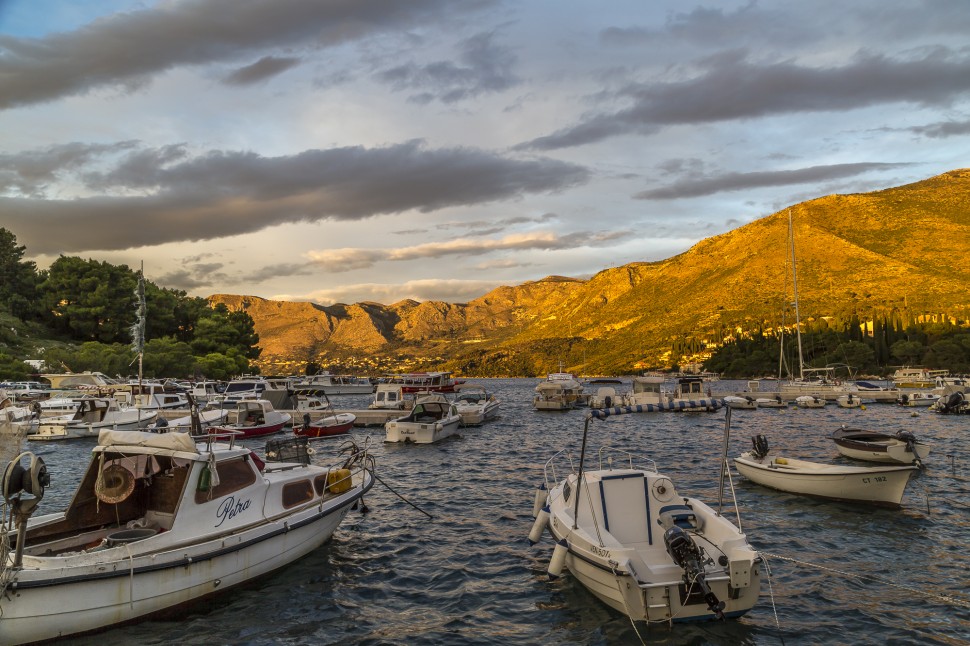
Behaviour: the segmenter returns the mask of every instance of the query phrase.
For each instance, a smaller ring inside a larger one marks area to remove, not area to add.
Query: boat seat
[[[668,505],[661,508],[658,513],[659,517],[658,521],[663,527],[668,528],[676,526],[686,530],[700,531],[702,524],[693,509],[685,505]]]

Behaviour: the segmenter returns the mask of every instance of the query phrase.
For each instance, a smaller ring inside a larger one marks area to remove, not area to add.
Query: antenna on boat
[[[583,482],[582,478],[585,455],[586,450],[589,424],[592,418],[592,414],[587,414],[585,420],[579,468],[577,479],[577,485],[574,508],[574,517],[573,530],[578,529],[578,510],[581,487]]]

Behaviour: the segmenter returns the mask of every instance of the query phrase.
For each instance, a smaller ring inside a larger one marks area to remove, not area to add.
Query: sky
[[[467,0],[0,0],[0,226],[11,231],[42,270],[62,254],[140,268],[154,284],[202,297],[222,293],[329,304],[406,299],[467,302],[495,288],[559,275],[583,278],[631,262],[664,260],[697,243],[802,201],[834,193],[858,193],[897,186],[970,165],[970,7],[965,0],[674,1]]]

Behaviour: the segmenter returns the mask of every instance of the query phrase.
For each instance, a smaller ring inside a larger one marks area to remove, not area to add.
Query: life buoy
[[[99,475],[95,483],[94,490],[96,496],[102,503],[115,504],[122,502],[128,498],[134,490],[135,482],[134,474],[126,468],[118,464],[112,464],[104,469]]]

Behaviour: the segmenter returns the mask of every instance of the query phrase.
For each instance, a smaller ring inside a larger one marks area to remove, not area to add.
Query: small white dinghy
[[[536,544],[547,527],[557,545],[549,565],[549,575],[555,579],[564,567],[597,598],[636,621],[671,622],[739,617],[751,609],[759,597],[761,558],[738,527],[700,500],[680,495],[669,478],[658,471],[650,459],[639,465],[631,454],[606,447],[599,450],[596,468],[583,469],[589,419],[615,413],[599,410],[587,417],[578,472],[573,471],[573,458],[566,449],[553,456],[545,465],[545,483],[537,490],[535,520],[529,541]]]
[[[825,398],[817,395],[802,395],[795,398],[796,406],[800,408],[823,408],[826,404]]]
[[[723,398],[724,405],[732,409],[753,409],[757,408],[757,404],[756,400],[749,396],[740,396],[730,395]]]
[[[874,462],[904,464],[920,464],[929,454],[930,446],[918,440],[911,432],[901,431],[894,434],[851,428],[843,426],[830,436],[835,443],[839,452],[844,456],[854,459]]]
[[[762,434],[752,438],[753,449],[734,459],[737,471],[744,477],[760,485],[786,492],[850,502],[860,502],[889,507],[899,507],[907,483],[918,470],[917,466],[896,466],[872,467],[831,465],[784,457],[770,457],[767,441]]]
[[[862,400],[858,395],[851,393],[847,394],[844,394],[837,397],[836,401],[839,407],[846,408],[862,408]]]

